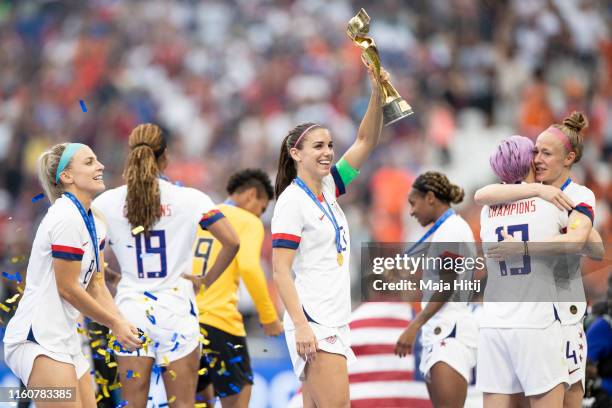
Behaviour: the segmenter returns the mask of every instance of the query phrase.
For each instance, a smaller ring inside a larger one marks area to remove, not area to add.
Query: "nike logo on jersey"
[[[577,368],[568,372],[569,376],[570,375],[575,372],[579,370],[580,368],[581,367]]]

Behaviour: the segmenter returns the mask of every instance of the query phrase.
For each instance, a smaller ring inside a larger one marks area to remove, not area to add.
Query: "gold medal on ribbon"
[[[340,251],[337,255],[337,261],[339,266],[342,266],[343,264],[343,255]]]

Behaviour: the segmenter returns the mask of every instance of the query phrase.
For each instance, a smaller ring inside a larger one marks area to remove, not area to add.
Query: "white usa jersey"
[[[556,320],[555,312],[556,291],[553,273],[554,256],[528,256],[518,255],[501,262],[486,259],[487,283],[485,290],[483,311],[481,319],[481,327],[508,328],[545,328]],[[559,234],[562,228],[567,222],[567,212],[558,210],[554,205],[539,198],[530,198],[505,204],[484,206],[481,212],[481,238],[485,252],[489,244],[503,240],[501,233],[505,227],[509,235],[520,241],[539,241]]]
[[[53,258],[80,262],[79,285],[86,290],[96,269],[94,245],[98,245],[99,249],[104,249],[106,232],[104,225],[99,218],[95,218],[96,233],[98,242],[94,244],[83,219],[75,204],[67,196],[60,196],[48,210],[39,226],[34,239],[28,264],[25,291],[14,316],[8,324],[4,340],[6,344],[22,342],[28,340],[35,341],[46,349],[54,352],[76,354],[80,352],[80,341],[77,331],[77,322],[80,312],[59,295],[53,265]]]
[[[192,285],[180,275],[191,273],[191,249],[196,236],[198,225],[205,228],[224,216],[215,208],[212,200],[205,194],[193,188],[179,187],[159,178],[161,209],[161,217],[150,230],[148,234],[142,233],[132,235],[132,228],[124,213],[127,190],[126,185],[104,192],[91,204],[105,215],[108,228],[108,237],[109,243],[120,265],[122,277],[117,289],[116,301],[119,302],[125,296],[142,295],[144,291],[151,292],[165,291],[171,293],[174,288],[186,289]],[[186,293],[191,297],[193,291]]]
[[[349,323],[351,312],[350,281],[349,263],[350,255],[350,239],[347,220],[336,199],[344,190],[344,185],[334,165],[330,175],[323,178],[323,194],[333,213],[340,228],[340,237],[344,262],[338,266],[334,226],[317,205],[297,184],[291,183],[279,197],[275,206],[271,227],[274,248],[287,248],[296,250],[292,266],[295,277],[295,285],[307,319],[328,327],[340,327]],[[287,329],[293,328],[293,324],[286,312],[284,320]],[[321,205],[328,211],[324,200]]]
[[[565,272],[564,276],[557,276],[558,305],[558,309],[560,320],[563,325],[572,325],[581,321],[585,314],[587,305],[585,295],[582,278],[581,267],[581,255],[566,255],[559,263],[556,267],[559,271]],[[575,204],[574,210],[587,216],[590,220],[592,225],[594,225],[594,209],[596,204],[594,193],[586,187],[571,181],[563,191]],[[566,232],[567,222],[564,226],[563,232]]]
[[[468,338],[462,338],[470,345],[475,345],[477,341],[477,332],[476,323],[468,307],[467,301],[470,294],[467,289],[463,290],[457,285],[457,290],[435,315],[431,317],[423,327],[422,332],[422,344],[428,345],[434,342],[434,338],[443,337],[450,334],[460,320],[462,324],[461,334],[469,333]],[[427,252],[427,258],[431,259],[442,258],[454,258],[475,259],[476,253],[475,240],[471,229],[465,220],[453,212],[431,236]],[[439,270],[425,267],[423,271],[423,282],[440,282]],[[456,282],[472,280],[473,270],[466,270],[454,277],[453,286]],[[435,291],[429,291],[423,290],[423,299],[428,300]],[[426,308],[427,302],[422,301],[422,309]],[[442,333],[433,333],[440,330]],[[469,328],[463,330],[464,326]]]

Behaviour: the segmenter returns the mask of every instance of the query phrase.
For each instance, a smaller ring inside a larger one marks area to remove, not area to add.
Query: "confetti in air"
[[[11,274],[7,272],[2,272],[2,276],[8,280],[14,280],[20,283],[22,282],[22,278],[19,272],[14,273],[16,274]]]
[[[10,259],[10,262],[13,263],[18,263],[26,259],[25,255],[18,255],[20,256],[15,256]]]
[[[84,101],[82,100],[79,101],[83,112],[87,112],[87,108]]]
[[[35,196],[31,199],[32,203],[34,203],[44,198],[44,194],[42,193],[39,194]]]

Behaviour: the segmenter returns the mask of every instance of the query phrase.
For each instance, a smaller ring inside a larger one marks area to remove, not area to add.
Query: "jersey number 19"
[[[148,234],[141,233],[135,237],[136,255],[137,259],[138,277],[141,278],[161,278],[167,276],[166,244],[165,230],[150,230]],[[143,264],[143,258],[157,256],[159,257],[161,271],[146,271],[146,277]],[[153,245],[153,238],[157,238],[157,245]],[[144,253],[143,250],[143,240],[144,242]]]

